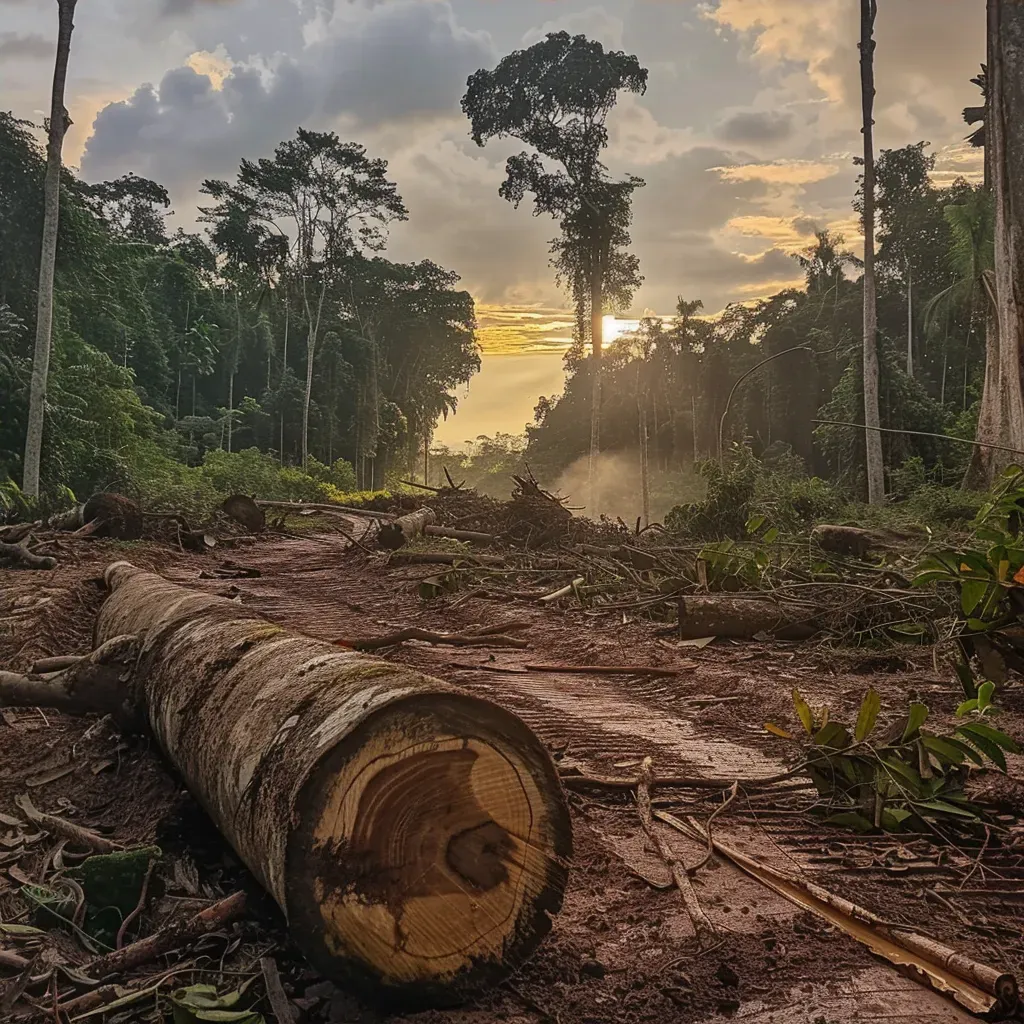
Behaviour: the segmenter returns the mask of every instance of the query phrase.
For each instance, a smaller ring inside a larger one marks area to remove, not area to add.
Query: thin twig
[[[152,872],[156,864],[155,859],[150,859],[146,871],[137,905],[124,919],[117,933],[114,949],[121,950],[128,927],[138,918],[144,908]]]
[[[712,825],[716,818],[728,808],[737,797],[739,785],[738,779],[732,784],[727,797],[723,802],[709,817],[704,827],[707,835],[707,851],[703,859],[696,865],[688,870],[688,874],[692,877],[710,861],[714,855],[714,845],[712,833]]]

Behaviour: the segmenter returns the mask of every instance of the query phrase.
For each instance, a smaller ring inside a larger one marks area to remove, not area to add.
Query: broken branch
[[[39,556],[31,553],[23,542],[15,544],[0,542],[0,560],[12,562],[15,567],[20,565],[30,569],[50,570],[56,567],[57,563],[56,558]]]
[[[650,791],[653,780],[652,758],[648,757],[643,760],[637,787],[637,805],[642,827],[663,860],[669,868],[685,908],[690,918],[701,946],[707,946],[717,935],[717,931],[700,905],[686,868],[660,833],[653,822]]]
[[[393,634],[376,638],[354,639],[337,639],[333,641],[336,645],[360,651],[374,651],[412,641],[421,641],[434,644],[464,647],[479,647],[483,646],[506,647],[525,649],[529,646],[527,642],[489,631],[470,634],[441,634],[413,627],[409,627]],[[513,623],[513,628],[523,628]]]
[[[122,846],[84,827],[57,816],[38,811],[26,793],[15,797],[15,803],[31,823],[65,839],[79,847],[88,849],[99,854],[106,854],[121,850]]]

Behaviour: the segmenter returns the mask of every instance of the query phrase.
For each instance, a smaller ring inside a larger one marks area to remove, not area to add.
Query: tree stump
[[[561,904],[571,855],[571,821],[555,768],[544,746],[514,714],[401,665],[377,661],[274,625],[231,601],[184,589],[122,561],[106,570],[111,593],[97,617],[96,643],[127,635],[138,637],[140,654],[130,686],[162,749],[233,848],[284,910],[295,941],[321,973],[420,1005],[452,1003],[516,970],[542,939]]]

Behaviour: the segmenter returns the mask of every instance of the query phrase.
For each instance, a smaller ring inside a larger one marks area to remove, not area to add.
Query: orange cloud
[[[762,181],[771,184],[799,186],[816,183],[830,178],[839,173],[840,168],[837,164],[808,160],[781,160],[765,163],[754,163],[742,165],[714,167],[709,170],[719,173],[724,181],[735,182]]]

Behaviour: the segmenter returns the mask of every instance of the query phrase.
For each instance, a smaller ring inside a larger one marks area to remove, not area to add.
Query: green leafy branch
[[[828,813],[828,822],[866,832],[880,829],[887,832],[922,829],[927,821],[944,820],[966,824],[981,821],[984,812],[965,797],[964,788],[970,766],[984,768],[994,764],[1003,773],[1007,771],[1006,752],[1019,753],[1021,749],[1011,737],[980,720],[990,712],[993,689],[979,688],[979,697],[960,706],[963,714],[975,716],[944,736],[925,729],[930,709],[919,701],[912,702],[906,715],[889,729],[875,734],[882,699],[872,687],[868,690],[852,728],[833,720],[827,707],[814,711],[797,689],[793,690],[794,707],[807,739],[802,739],[775,724],[765,725],[769,732],[802,745],[807,771]]]

